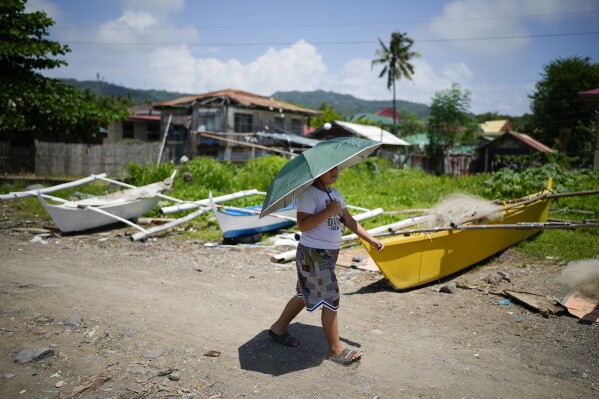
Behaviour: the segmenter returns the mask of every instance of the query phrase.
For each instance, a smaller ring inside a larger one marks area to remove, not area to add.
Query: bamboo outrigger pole
[[[536,230],[559,229],[575,230],[581,228],[599,228],[599,223],[575,223],[567,222],[563,223],[549,222],[545,223],[537,222],[531,222],[529,223],[505,224],[470,225],[453,227],[451,226],[418,229],[394,231],[393,234],[398,235],[404,235],[420,233],[431,233],[447,231],[474,230],[490,230],[501,229],[524,230]]]

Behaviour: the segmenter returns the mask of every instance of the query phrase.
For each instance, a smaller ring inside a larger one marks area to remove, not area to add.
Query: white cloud
[[[540,32],[530,30],[531,23],[538,22],[547,25],[555,24],[573,12],[582,12],[596,9],[596,0],[581,0],[573,2],[567,2],[560,0],[455,0],[445,4],[442,14],[428,23],[423,34],[432,39],[443,40],[449,40],[442,43],[443,47],[457,48],[473,54],[501,58],[508,57],[527,48],[531,42],[530,36]],[[486,38],[511,38],[490,41],[485,40],[462,40],[450,41],[454,39],[483,39]]]
[[[134,29],[139,32],[143,32],[144,28],[150,27],[150,26],[155,24],[159,20],[150,13],[146,11],[135,11],[127,10],[117,21],[117,23],[122,23],[126,26]]]
[[[162,16],[174,12],[178,12],[183,10],[185,6],[185,0],[167,0],[169,1],[161,0],[121,0],[124,10],[144,11],[157,16]]]
[[[313,45],[301,40],[291,46],[277,50],[271,48],[251,62],[244,64],[234,59],[223,61],[214,58],[202,59],[196,59],[196,77],[189,83],[193,82],[191,88],[195,91],[207,90],[208,91],[227,88],[232,88],[249,91],[259,94],[268,95],[278,90],[314,90],[319,88],[326,73],[326,68],[321,56]]]

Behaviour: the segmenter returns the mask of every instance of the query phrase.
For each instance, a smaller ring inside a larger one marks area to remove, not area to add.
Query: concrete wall
[[[98,145],[80,144],[54,143],[35,141],[35,174],[41,176],[57,175],[78,177],[101,173],[106,173],[110,176],[122,176],[126,164],[133,162],[139,165],[151,163],[156,163],[160,149],[160,143],[111,144]],[[163,162],[171,159],[170,148],[165,148],[162,157]]]

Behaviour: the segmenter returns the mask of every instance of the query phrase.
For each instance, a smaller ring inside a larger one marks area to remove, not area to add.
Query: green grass
[[[513,199],[539,191],[545,186],[548,178],[553,177],[554,192],[570,192],[599,189],[599,173],[587,170],[574,171],[562,169],[552,164],[537,168],[531,168],[517,173],[508,169],[492,174],[482,174],[460,177],[430,175],[420,171],[395,168],[383,159],[371,158],[343,172],[335,186],[344,196],[348,204],[372,209],[380,207],[387,211],[429,208],[450,194],[458,192],[468,193],[488,199]],[[210,191],[216,196],[242,190],[254,189],[266,191],[271,180],[287,160],[277,156],[267,156],[240,164],[216,161],[210,158],[198,157],[180,167],[170,164],[150,165],[141,167],[133,164],[128,166],[126,182],[137,186],[158,181],[170,176],[174,170],[178,168],[172,192],[166,193],[178,199],[191,200],[207,198]],[[547,230],[517,246],[518,250],[539,258],[550,256],[566,261],[596,257],[599,253],[599,229],[581,229],[576,231],[562,230]],[[569,210],[550,217],[581,222],[584,218],[599,219],[599,195],[592,196],[570,197],[552,201],[551,208]],[[181,226],[185,231],[170,232],[171,236],[217,241],[223,237],[212,213],[207,213]],[[11,212],[3,215],[9,219],[16,216],[29,217],[38,214],[49,220],[40,204],[34,198],[8,201],[1,204],[3,210],[10,206]],[[96,195],[106,191],[108,186],[100,182],[52,194],[66,199],[77,191]],[[403,219],[411,214],[392,215],[386,214],[362,221],[365,228],[371,228]],[[253,205],[262,200],[262,195],[233,201],[227,204],[237,206]],[[12,186],[0,185],[0,192],[18,191],[24,189],[24,182]],[[573,212],[580,210],[595,213],[591,216]],[[149,216],[158,216],[157,207]],[[167,217],[178,217],[184,215],[174,214]]]

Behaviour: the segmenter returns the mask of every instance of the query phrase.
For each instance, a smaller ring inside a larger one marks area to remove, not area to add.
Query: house
[[[599,88],[590,90],[577,93],[580,98],[587,108],[595,110],[599,110]],[[595,125],[597,130],[596,134],[594,154],[594,170],[599,170],[599,113],[596,113],[597,120]]]
[[[406,162],[406,166],[418,170],[423,170],[433,172],[433,167],[427,154],[427,148],[430,142],[429,133],[419,133],[421,134],[410,135],[403,138],[411,144],[410,151]],[[452,175],[456,175],[460,176],[469,174],[473,151],[473,146],[457,145],[448,150],[444,155],[443,164],[443,170]]]
[[[511,126],[509,120],[495,120],[491,121],[487,121],[483,123],[478,125],[478,131],[480,136],[487,137],[496,137],[500,136],[511,129]]]
[[[149,106],[139,106],[132,109],[130,114],[126,120],[122,121],[115,121],[111,123],[103,134],[104,134],[103,144],[117,143],[123,140],[129,140],[145,142],[158,141],[161,137],[161,121],[160,112],[151,108],[153,107]]]
[[[532,166],[534,159],[533,155],[554,154],[552,149],[531,137],[525,134],[511,131],[507,131],[502,135],[492,140],[477,147],[475,153],[472,163],[472,172],[488,172],[497,170],[506,167],[511,167],[516,168],[526,166]],[[510,160],[506,160],[509,156]],[[513,161],[517,158],[517,162]]]
[[[352,115],[349,119],[349,122],[361,124],[362,123],[366,123],[370,125],[377,126],[381,127],[385,129],[392,129],[393,125],[393,120],[385,116],[381,116],[374,113],[360,113]]]
[[[320,116],[320,112],[305,108],[264,96],[238,90],[228,89],[184,97],[153,104],[153,108],[161,112],[161,123],[162,131],[168,131],[166,145],[174,147],[176,156],[210,156],[221,160],[242,161],[268,153],[268,145],[275,143],[268,138],[259,139],[255,134],[259,132],[286,134],[296,136],[302,136],[307,119],[313,116]]]
[[[383,157],[389,159],[395,163],[403,163],[405,155],[400,155],[398,150],[408,148],[410,144],[380,127],[341,121],[333,121],[330,128],[323,127],[318,129],[311,133],[308,137],[320,140],[325,140],[337,137],[349,137],[353,136],[368,139],[375,141],[382,142],[382,146],[377,153],[378,157]]]
[[[395,113],[395,120],[398,121],[402,118],[401,117],[400,113],[395,111],[392,107],[387,107],[383,109],[376,112],[375,115],[388,118],[392,121],[393,121],[393,117]]]
[[[388,107],[380,110],[374,113],[365,112],[352,115],[349,119],[349,122],[358,123],[366,123],[371,125],[375,125],[381,127],[385,129],[392,130],[394,122],[393,119],[394,111],[392,107]],[[397,112],[395,112],[396,119],[396,123],[399,124],[401,120],[401,115]]]

